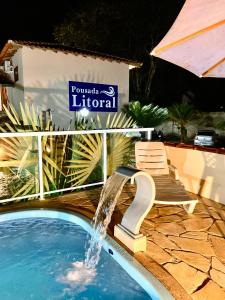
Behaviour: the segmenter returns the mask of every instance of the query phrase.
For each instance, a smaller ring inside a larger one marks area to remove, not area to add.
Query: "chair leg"
[[[183,204],[183,206],[186,212],[189,214],[193,213],[194,210],[196,205],[198,202],[199,201],[194,201],[196,202],[193,202],[189,204]]]

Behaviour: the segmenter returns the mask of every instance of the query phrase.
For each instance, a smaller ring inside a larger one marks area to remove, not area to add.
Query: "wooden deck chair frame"
[[[198,200],[191,198],[185,190],[183,185],[179,180],[179,175],[177,169],[173,166],[168,164],[166,152],[164,144],[161,142],[153,142],[148,141],[144,142],[137,142],[135,145],[135,151],[136,167],[140,170],[144,171],[151,175],[153,179],[155,184],[156,194],[153,204],[176,205],[183,205],[184,209],[190,214],[194,211],[195,207],[198,202]]]

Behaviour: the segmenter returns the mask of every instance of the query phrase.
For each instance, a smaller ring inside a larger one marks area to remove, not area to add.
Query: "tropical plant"
[[[14,138],[1,138],[4,143],[2,146],[4,151],[8,156],[8,161],[0,161],[0,168],[9,168],[14,175],[14,180],[11,185],[14,192],[14,197],[30,194],[37,193],[39,189],[38,170],[38,154],[37,137],[24,137]],[[42,139],[43,176],[43,183],[46,191],[56,189],[64,183],[66,178],[63,171],[63,163],[66,156],[66,148],[68,136],[44,136]],[[51,118],[51,116],[48,121],[45,128],[42,122],[32,105],[31,110],[26,103],[24,107],[20,102],[20,117],[12,105],[9,105],[9,109],[4,107],[6,113],[11,122],[5,124],[7,130],[1,127],[0,129],[3,133],[7,131],[14,132],[46,131],[53,131],[54,129]]]
[[[195,109],[193,105],[188,103],[188,102],[183,100],[181,103],[175,103],[171,106],[168,109],[168,113],[169,119],[175,123],[180,131],[180,140],[182,143],[186,141],[187,135],[187,125],[192,121],[197,119],[199,115],[198,111]]]
[[[130,102],[127,106],[125,106],[123,111],[135,121],[138,126],[143,127],[155,127],[165,122],[168,118],[168,116],[167,109],[161,108],[158,106],[151,103],[151,104],[147,105],[143,105],[138,101],[132,101],[134,102]]]
[[[72,159],[68,161],[69,165],[67,166],[70,171],[67,177],[70,177],[69,181],[74,186],[80,185],[86,182],[87,179],[91,180],[94,177],[98,177],[102,176],[102,145],[103,143],[101,134],[97,133],[93,134],[85,134],[73,136]],[[124,163],[131,163],[133,155],[131,150],[132,146],[132,138],[122,133],[113,133],[107,136],[107,171],[109,176],[116,168]],[[134,123],[131,118],[127,119],[126,116],[121,114],[116,114],[112,117],[109,113],[106,124],[106,128],[130,128]],[[101,128],[102,126],[100,118],[97,116],[95,127]]]
[[[126,135],[122,133],[114,133],[108,134],[107,145],[107,175],[109,176],[115,171],[118,166],[132,164],[134,159],[134,147],[132,137]],[[132,128],[135,123],[130,116],[127,120],[125,115],[121,113],[119,115],[115,115],[111,118],[109,114],[106,124],[106,128]]]
[[[93,120],[93,118],[89,118],[87,119],[82,116],[81,115],[79,112],[75,112],[74,119],[74,126],[75,130],[89,130],[96,129],[96,120]]]
[[[42,136],[43,179],[45,192],[72,186],[77,186],[102,178],[102,135],[98,133],[93,134],[79,134],[72,137],[52,135]],[[30,194],[38,193],[39,189],[38,166],[38,150],[37,137],[31,137],[18,137],[2,138],[4,151],[7,155],[8,159],[4,161],[0,161],[0,168],[7,168],[13,175],[13,180],[10,187],[14,197]],[[5,124],[7,129],[0,127],[1,132],[11,131],[10,132],[47,131],[53,131],[54,127],[50,114],[45,127],[32,105],[31,110],[26,103],[25,105],[20,104],[20,116],[11,104],[8,110],[5,106],[5,111],[11,122]],[[133,155],[131,149],[132,143],[132,138],[122,133],[113,133],[107,137],[108,176],[121,164],[131,162]],[[109,114],[106,124],[106,128],[127,128],[132,127],[133,123],[132,118],[126,119],[126,115],[116,114],[113,117]],[[98,116],[96,120],[91,120],[91,128],[102,128],[101,120]],[[84,130],[89,129],[90,122],[80,122],[77,118],[77,124],[79,128]]]

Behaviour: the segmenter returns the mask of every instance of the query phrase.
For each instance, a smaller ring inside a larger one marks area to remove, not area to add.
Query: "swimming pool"
[[[87,300],[98,299],[139,300],[162,299],[169,300],[173,298],[160,282],[131,257],[127,252],[116,243],[111,238],[107,237],[103,246],[105,251],[102,251],[101,258],[96,271],[96,274],[90,273],[79,274],[79,285],[70,284],[70,282],[66,276],[72,267],[72,263],[79,267],[84,259],[85,246],[88,236],[92,232],[92,228],[89,222],[84,218],[80,216],[63,212],[47,210],[31,210],[27,211],[0,214],[0,299],[9,300],[55,300],[80,299]]]

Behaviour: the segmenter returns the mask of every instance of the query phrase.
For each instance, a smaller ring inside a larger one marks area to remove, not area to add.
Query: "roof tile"
[[[123,63],[137,67],[139,67],[143,64],[139,62],[134,60],[129,59],[101,53],[89,50],[86,50],[74,47],[64,45],[55,43],[40,42],[36,42],[30,41],[9,40],[7,44],[5,45],[0,54],[0,62],[5,59],[11,57],[17,50],[17,49],[22,47],[39,48],[43,49],[50,50],[57,52],[59,51],[68,54],[66,53],[71,53],[75,55],[80,55],[92,57],[110,61],[115,61]]]

